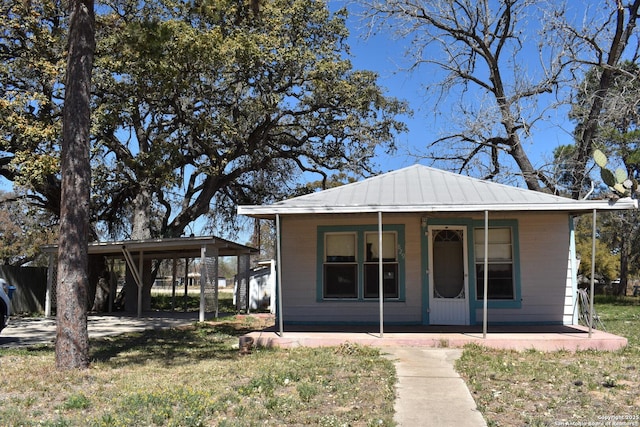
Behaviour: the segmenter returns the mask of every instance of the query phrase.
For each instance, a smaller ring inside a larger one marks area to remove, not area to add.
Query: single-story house
[[[521,325],[571,325],[576,323],[577,268],[574,235],[574,217],[599,211],[637,208],[637,201],[627,198],[616,200],[575,200],[477,179],[419,165],[415,165],[357,182],[267,205],[238,207],[239,214],[276,221],[278,241],[278,310],[281,324],[319,325],[336,324],[361,325],[475,325],[484,324]]]

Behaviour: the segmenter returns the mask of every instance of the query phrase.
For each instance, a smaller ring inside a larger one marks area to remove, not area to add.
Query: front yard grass
[[[206,322],[183,328],[150,331],[91,341],[92,366],[86,371],[57,372],[54,367],[53,347],[34,347],[26,349],[0,350],[0,363],[3,374],[0,380],[0,426],[251,426],[255,425],[372,426],[393,425],[395,371],[392,363],[380,356],[379,350],[350,345],[331,348],[255,349],[250,355],[240,356],[237,347],[238,335],[260,327],[256,318],[235,316],[216,322]]]
[[[232,316],[217,322],[207,322],[177,329],[150,331],[91,341],[92,366],[86,371],[57,372],[54,368],[53,347],[45,346],[0,351],[0,426],[251,426],[255,425],[394,426],[393,411],[396,378],[393,364],[375,349],[351,345],[330,348],[254,349],[251,355],[240,356],[237,347],[239,334],[262,327],[260,317]],[[640,298],[601,298],[596,301],[596,309],[609,332],[627,337],[630,346],[617,352],[582,351],[575,353],[562,351],[553,353],[500,351],[468,345],[455,366],[465,380],[489,426],[640,426]]]
[[[640,426],[640,299],[631,297],[621,298],[597,298],[595,308],[608,332],[627,337],[629,344],[626,348],[616,352],[582,351],[574,353],[564,351],[549,353],[534,351],[521,352],[491,350],[476,346],[467,346],[455,366],[465,380],[489,426],[620,426],[625,427]]]

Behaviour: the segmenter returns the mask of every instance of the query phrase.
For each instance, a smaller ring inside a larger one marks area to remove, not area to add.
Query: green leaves
[[[198,2],[125,0],[102,5],[97,10],[97,46],[93,75],[92,137],[93,195],[95,218],[119,225],[107,228],[122,230],[132,227],[129,219],[131,202],[143,187],[151,195],[154,235],[180,235],[187,225],[213,208],[217,220],[225,222],[234,216],[236,203],[261,203],[283,198],[303,184],[298,182],[301,172],[362,174],[376,170],[372,160],[376,149],[393,150],[395,136],[406,128],[396,117],[408,111],[405,103],[385,96],[374,73],[353,69],[348,58],[346,11],[331,13],[325,3],[312,0],[277,0],[260,3],[257,13],[250,3],[231,0],[203,0]],[[56,176],[61,122],[66,21],[63,12],[53,0],[45,0],[28,12],[4,0],[2,13],[15,45],[16,62],[0,61],[2,131],[3,150],[16,154],[17,169],[37,192],[36,182]]]
[[[0,18],[3,30],[0,36],[2,55],[0,62],[0,144],[0,150],[13,156],[13,160],[7,167],[18,184],[30,189],[42,190],[42,183],[57,172],[57,146],[60,140],[61,128],[61,110],[63,72],[65,64],[65,48],[64,29],[66,25],[66,17],[58,2],[47,0],[35,2],[26,8],[26,2],[0,1]]]

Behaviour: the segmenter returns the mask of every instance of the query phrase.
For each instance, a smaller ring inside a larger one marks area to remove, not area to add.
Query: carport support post
[[[185,262],[184,281],[184,289],[183,308],[183,312],[187,312],[188,299],[189,271],[189,258],[185,258]]]
[[[219,251],[217,247],[209,249],[211,250],[211,254],[214,260],[213,282],[214,288],[214,293],[215,315],[215,319],[218,319],[219,315],[219,285],[218,281],[219,273]]]
[[[207,275],[206,268],[206,247],[204,244],[201,248],[200,267],[200,294],[199,317],[199,322],[204,322],[205,318],[205,310],[206,306],[205,301],[205,296]]]
[[[175,310],[176,300],[176,292],[177,270],[177,258],[175,257],[173,258],[172,273],[172,293],[171,306],[171,310],[173,311]]]
[[[134,260],[127,248],[125,244],[121,247],[127,266],[129,269],[138,289],[137,296],[138,294],[138,316],[140,319],[142,310],[142,298],[143,280],[142,276],[143,270],[143,251],[139,251],[139,266],[137,269],[134,263]]]
[[[143,269],[144,255],[143,251],[140,251],[139,256],[138,275],[140,279],[138,283],[137,282],[138,288],[138,304],[137,317],[140,318],[142,317],[142,309],[143,287],[144,286]]]
[[[283,315],[282,292],[282,268],[281,245],[281,229],[280,218],[279,214],[276,214],[276,274],[277,296],[277,309],[276,309],[278,320],[278,329],[280,337],[284,337],[283,324]]]
[[[45,317],[50,317],[52,309],[52,286],[54,270],[54,253],[49,253],[49,259],[48,268],[46,289],[45,298]]]
[[[113,311],[114,299],[115,301],[117,290],[117,281],[114,276],[114,258],[111,258],[109,268],[109,292],[108,309],[108,313],[112,313]]]
[[[378,212],[378,261],[379,283],[379,308],[380,330],[380,338],[384,338],[384,289],[383,266],[383,237],[382,216],[382,212]]]
[[[592,336],[594,304],[594,286],[595,274],[596,234],[596,225],[597,213],[596,209],[593,210],[592,225],[592,252],[591,267],[590,290],[589,327],[589,338],[593,337]]]
[[[487,334],[488,306],[488,239],[488,211],[485,210],[484,214],[485,218],[484,229],[484,254],[483,277],[483,339],[486,339]]]

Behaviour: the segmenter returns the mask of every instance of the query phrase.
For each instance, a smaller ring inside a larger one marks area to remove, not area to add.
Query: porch
[[[562,350],[570,351],[589,350],[613,351],[623,348],[628,344],[626,338],[598,330],[592,329],[591,338],[587,327],[558,325],[538,326],[490,326],[486,338],[483,338],[482,326],[385,326],[383,336],[372,326],[287,326],[281,337],[275,327],[249,333],[240,338],[242,343],[249,336],[254,346],[290,348],[302,346],[312,347],[333,346],[349,343],[379,347],[441,347],[460,348],[468,344],[475,344],[492,348],[520,351],[533,350],[548,352]]]

